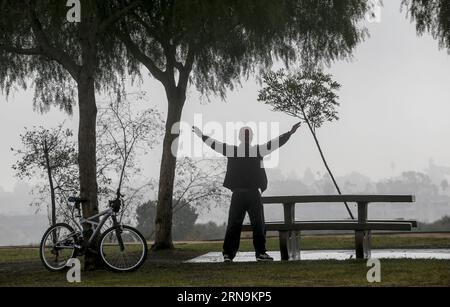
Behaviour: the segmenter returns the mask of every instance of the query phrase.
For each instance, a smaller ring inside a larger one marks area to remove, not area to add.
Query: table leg
[[[371,252],[371,230],[359,230],[355,232],[355,250],[357,259],[366,259],[370,258]],[[358,223],[364,224],[367,223],[368,215],[368,203],[364,202],[360,202],[362,203],[358,203]]]
[[[289,232],[287,231],[279,231],[279,245],[280,249],[281,259],[282,260],[286,261],[289,260],[288,244],[289,236]]]
[[[289,259],[292,260],[300,260],[300,231],[291,231],[289,236],[288,243],[288,247]]]

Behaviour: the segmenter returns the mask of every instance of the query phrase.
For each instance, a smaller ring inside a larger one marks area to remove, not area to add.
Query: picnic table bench
[[[266,222],[266,231],[278,231],[280,251],[282,260],[295,260],[300,259],[300,231],[321,230],[330,230],[355,231],[355,250],[357,259],[366,259],[370,258],[371,252],[371,243],[372,231],[376,230],[389,231],[411,231],[413,227],[417,227],[417,222],[412,220],[372,220],[368,219],[368,205],[374,203],[411,203],[415,201],[414,195],[306,195],[302,196],[278,196],[262,197],[263,204],[283,204],[284,212],[284,221],[280,222]],[[344,203],[357,203],[358,215],[356,220],[334,220],[312,221],[295,221],[295,205],[301,203]],[[251,225],[243,225],[243,231],[252,231]]]

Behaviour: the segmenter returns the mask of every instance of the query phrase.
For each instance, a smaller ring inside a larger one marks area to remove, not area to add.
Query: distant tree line
[[[445,183],[445,179],[434,182],[426,172],[406,171],[396,176],[376,181],[372,180],[368,177],[356,172],[353,172],[347,175],[335,177],[347,194],[411,194],[416,196],[416,202],[406,207],[396,206],[391,205],[386,207],[386,211],[381,210],[379,206],[374,206],[372,212],[377,211],[384,214],[396,214],[402,212],[403,217],[408,216],[416,218],[420,221],[433,221],[446,215],[450,215],[450,191]],[[299,178],[282,178],[272,181],[268,191],[271,194],[292,194],[294,190],[296,194],[335,194],[334,184],[328,176],[320,173],[315,174],[308,169],[304,176]],[[334,211],[336,206],[325,206],[322,208],[330,208]]]
[[[173,232],[174,240],[219,240],[223,238],[226,228],[226,224],[218,225],[216,223],[210,222],[202,224],[197,224],[198,214],[191,205],[184,206],[174,214],[172,233]],[[155,227],[154,220],[156,213],[156,201],[151,201],[138,206],[136,213],[137,227],[147,239],[154,240]]]

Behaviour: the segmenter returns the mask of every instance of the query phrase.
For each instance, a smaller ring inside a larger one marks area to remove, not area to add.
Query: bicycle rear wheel
[[[147,244],[145,239],[139,231],[129,226],[115,226],[105,231],[101,236],[99,240],[99,252],[104,263],[111,270],[117,272],[124,272],[137,270],[145,262],[147,255]]]
[[[48,270],[53,271],[60,271],[65,269],[68,261],[72,258],[76,257],[75,246],[75,233],[73,229],[70,225],[63,223],[58,223],[48,229],[45,233],[41,241],[39,250],[41,261]]]

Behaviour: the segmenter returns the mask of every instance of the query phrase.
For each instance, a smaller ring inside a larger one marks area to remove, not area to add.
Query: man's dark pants
[[[263,206],[261,200],[261,195],[258,189],[253,189],[251,190],[233,191],[230,209],[229,212],[228,224],[223,247],[223,254],[228,256],[232,259],[234,258],[239,248],[241,231],[246,212],[248,212],[253,231],[253,243],[256,255],[262,254],[266,252],[265,245],[266,241],[265,236],[265,227]]]

